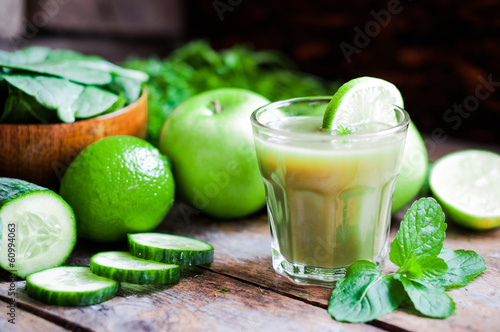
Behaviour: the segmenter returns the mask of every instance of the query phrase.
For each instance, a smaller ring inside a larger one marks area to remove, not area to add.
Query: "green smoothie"
[[[265,125],[272,130],[287,133],[288,138],[282,140],[278,137],[266,139],[256,137],[255,141],[258,158],[266,190],[270,224],[273,240],[273,250],[281,255],[290,265],[326,268],[342,268],[362,259],[380,262],[386,257],[391,211],[391,202],[400,162],[400,155],[404,146],[404,136],[399,135],[379,137],[375,134],[367,139],[365,134],[376,133],[391,126],[379,123],[359,125],[354,133],[331,139],[335,132],[324,132],[320,131],[322,116],[297,116],[280,118]],[[308,139],[312,135],[319,135],[314,139]],[[358,141],[357,136],[365,136]]]

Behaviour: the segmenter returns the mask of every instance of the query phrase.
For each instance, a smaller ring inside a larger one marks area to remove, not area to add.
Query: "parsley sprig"
[[[422,198],[414,203],[405,215],[395,239],[391,244],[390,260],[400,268],[393,274],[384,275],[374,263],[366,260],[357,261],[347,269],[346,276],[338,281],[332,295],[327,311],[338,321],[357,322],[366,322],[391,312],[400,306],[403,302],[410,301],[418,312],[424,316],[436,318],[444,318],[452,315],[456,307],[453,299],[444,292],[449,289],[464,286],[486,269],[485,260],[474,251],[443,249],[446,226],[444,214],[439,204],[432,198]]]

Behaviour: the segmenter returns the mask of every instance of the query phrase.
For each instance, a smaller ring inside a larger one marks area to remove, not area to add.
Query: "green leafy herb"
[[[9,75],[3,77],[13,86],[35,98],[40,105],[48,109],[57,110],[58,117],[64,122],[75,122],[75,117],[82,118],[86,118],[97,115],[102,113],[115,104],[119,99],[117,95],[99,88],[91,86],[83,86],[61,78],[41,76]]]
[[[412,302],[415,308],[422,314],[429,317],[440,318],[445,318],[453,314],[455,308],[455,304],[451,298],[443,291],[430,285],[421,280],[413,280],[406,278],[402,278],[400,280],[404,287],[406,293]]]
[[[108,86],[108,89],[113,92],[118,93],[122,92],[122,94],[127,102],[131,103],[139,98],[142,90],[143,85],[143,81],[137,80],[132,78],[119,76],[115,76],[112,80]]]
[[[71,50],[53,50],[43,47],[31,47],[11,53],[0,51],[0,122],[19,123],[35,123],[72,122],[79,118],[87,118],[114,111],[137,100],[148,77],[145,73],[130,69],[122,68],[96,56],[87,56]]]
[[[429,280],[434,278],[439,277],[445,274],[448,268],[447,264],[440,258],[433,256],[421,256],[417,257],[413,254],[411,259],[406,261],[406,263],[396,271],[395,275],[396,277],[400,276],[405,277],[412,279],[420,279]]]
[[[226,50],[216,51],[205,41],[193,41],[173,51],[171,55],[163,60],[154,58],[144,60],[138,59],[129,59],[124,66],[147,73],[150,78],[148,82],[148,106],[149,110],[148,127],[148,133],[149,139],[153,144],[157,144],[158,137],[166,117],[174,107],[184,100],[195,94],[212,89],[226,87],[236,87],[248,89],[263,95],[273,101],[302,96],[332,95],[339,86],[338,82],[329,82],[316,77],[299,72],[291,60],[283,55],[273,51],[256,51],[244,46],[237,46]]]
[[[430,198],[428,199],[422,199],[415,202],[405,215],[395,239],[391,244],[390,259],[393,263],[400,267],[404,265],[407,259],[411,259],[412,255],[433,255],[437,256],[441,250],[445,236],[446,225],[444,213],[438,203],[434,200]]]
[[[44,47],[31,47],[20,50],[13,52],[0,51],[0,66],[13,66],[40,62],[45,60],[50,52],[51,52],[50,48]]]
[[[32,72],[42,74],[46,74],[65,78],[74,82],[85,84],[101,85],[110,83],[112,79],[111,73],[90,68],[86,66],[84,61],[67,59],[68,60],[61,59],[59,60],[49,60],[41,62],[18,65],[12,65],[0,64],[5,67],[13,69]]]
[[[486,270],[486,263],[483,257],[482,257],[473,251],[460,249],[454,251],[444,247],[438,257],[444,260],[448,267],[448,269],[445,274],[435,280],[434,284],[444,287],[448,289],[456,287],[461,287],[467,285],[471,280],[482,272]]]
[[[75,83],[70,82],[64,79],[52,77],[40,76],[12,75],[4,75],[5,80],[15,87],[36,99],[39,104],[49,109],[57,110],[60,119],[64,122],[74,122],[74,112],[71,111],[71,105],[76,98],[83,92],[84,87]]]
[[[78,97],[72,104],[71,107],[76,110],[75,115],[76,118],[87,118],[95,116],[100,114],[104,112],[110,108],[119,100],[118,96],[112,93],[102,89],[92,86],[86,86],[82,93]]]
[[[487,268],[484,259],[473,251],[458,250],[454,251],[443,247],[446,226],[444,214],[438,203],[432,198],[422,198],[414,203],[405,215],[395,239],[391,245],[390,260],[400,268],[393,274],[384,276],[375,264],[367,261],[358,261],[347,269],[346,276],[338,281],[331,298],[328,310],[332,317],[340,321],[357,322],[365,322],[391,312],[404,302],[409,301],[421,315],[436,318],[446,318],[455,311],[455,303],[443,290],[465,285]]]
[[[396,282],[391,276],[384,276],[373,262],[361,260],[356,262],[347,269],[346,276],[338,281],[333,293],[328,309],[329,313],[338,321],[360,322],[364,322],[372,320],[380,316],[391,312],[400,305],[404,297],[404,293],[400,283]]]
[[[227,294],[225,293],[229,290],[226,288],[222,288],[224,289],[217,290],[214,292],[215,296],[216,297],[217,297],[217,293],[220,292],[224,294]]]
[[[355,127],[351,126],[347,126],[345,127],[341,125],[339,125],[338,132],[339,135],[348,135],[353,133],[358,129]]]
[[[35,122],[46,123],[50,123],[57,122],[58,119],[55,111],[46,108],[37,102],[35,98],[15,88],[11,87],[9,89],[10,92],[6,100],[3,113],[0,119],[0,123],[31,123]]]

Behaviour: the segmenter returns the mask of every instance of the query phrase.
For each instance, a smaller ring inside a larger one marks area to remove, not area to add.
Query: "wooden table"
[[[124,284],[116,297],[104,303],[92,306],[67,308],[45,305],[28,297],[24,291],[25,281],[15,282],[16,293],[15,325],[8,323],[7,304],[12,296],[8,296],[9,276],[6,272],[0,275],[0,331],[61,331],[65,330],[82,331],[236,331],[245,330],[268,331],[372,331],[380,330],[399,331],[500,331],[500,228],[486,232],[475,232],[459,228],[449,222],[445,246],[454,249],[467,249],[476,251],[486,259],[488,269],[466,287],[450,291],[449,295],[455,300],[457,307],[455,315],[442,320],[423,318],[399,310],[366,324],[351,324],[338,322],[332,319],[326,310],[332,289],[326,287],[298,285],[275,273],[271,265],[270,235],[265,211],[241,220],[231,221],[217,221],[191,212],[181,204],[176,204],[158,231],[195,237],[210,242],[215,248],[215,262],[209,267],[183,268],[181,282],[171,286],[141,286]],[[89,265],[89,257],[96,252],[107,250],[126,250],[126,245],[98,245],[80,240],[67,265]],[[448,140],[443,143],[428,146],[433,160],[446,153],[466,148],[486,148],[500,153],[500,146],[480,146],[464,142]],[[394,217],[391,237],[395,236],[402,213]],[[388,265],[385,272],[392,272],[394,266]]]

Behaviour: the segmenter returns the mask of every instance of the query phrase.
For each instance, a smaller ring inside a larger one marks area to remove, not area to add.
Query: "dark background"
[[[429,1],[362,1],[236,0],[141,0],[36,0],[17,1],[10,13],[19,12],[24,18],[12,14],[6,15],[6,5],[0,15],[21,24],[0,23],[0,49],[10,50],[32,45],[47,45],[52,47],[71,48],[88,53],[101,55],[112,61],[120,61],[131,55],[146,56],[167,56],[174,47],[195,38],[207,38],[217,49],[245,43],[257,49],[278,49],[293,58],[301,70],[326,78],[345,81],[358,76],[376,76],[392,82],[402,91],[406,107],[418,128],[429,138],[455,137],[493,144],[500,144],[500,1],[492,0],[462,1],[441,0]],[[487,87],[483,83],[489,80],[494,82]]]

